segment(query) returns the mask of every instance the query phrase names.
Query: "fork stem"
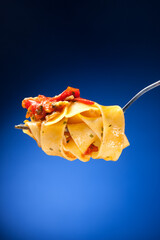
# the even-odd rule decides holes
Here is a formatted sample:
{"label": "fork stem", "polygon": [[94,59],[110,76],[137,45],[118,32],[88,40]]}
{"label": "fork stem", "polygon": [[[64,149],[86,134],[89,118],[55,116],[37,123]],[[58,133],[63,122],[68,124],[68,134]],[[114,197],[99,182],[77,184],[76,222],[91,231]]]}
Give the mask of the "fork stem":
{"label": "fork stem", "polygon": [[146,87],[136,94],[122,109],[123,109],[123,112],[125,112],[132,104],[133,103],[140,97],[147,92],[151,90],[156,87],[160,86],[160,80],[158,80],[158,81]]}

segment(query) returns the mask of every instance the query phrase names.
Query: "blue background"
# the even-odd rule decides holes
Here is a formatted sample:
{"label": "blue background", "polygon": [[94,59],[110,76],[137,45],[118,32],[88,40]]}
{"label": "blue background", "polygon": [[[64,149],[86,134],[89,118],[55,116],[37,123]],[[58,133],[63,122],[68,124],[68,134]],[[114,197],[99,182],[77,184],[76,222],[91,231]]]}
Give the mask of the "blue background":
{"label": "blue background", "polygon": [[52,96],[61,92],[68,86],[80,88],[82,97],[93,100],[103,105],[112,105],[119,104],[122,108],[132,96],[144,87],[160,79],[160,28],[159,1],[73,1],[3,1],[1,8],[2,23],[1,38],[1,85],[1,112],[0,189],[0,239],[54,239],[58,240],[119,239],[160,239],[160,132],[160,89],[156,88],[139,99],[126,113],[126,133],[131,145],[125,149],[117,162],[107,162],[103,160],[90,160],[87,164],[78,160],[71,162],[61,158],[48,156],[41,150],[33,140],[19,130],[14,129],[14,125],[24,122],[26,112],[21,106],[21,102],[24,97],[34,96],[41,94]]}

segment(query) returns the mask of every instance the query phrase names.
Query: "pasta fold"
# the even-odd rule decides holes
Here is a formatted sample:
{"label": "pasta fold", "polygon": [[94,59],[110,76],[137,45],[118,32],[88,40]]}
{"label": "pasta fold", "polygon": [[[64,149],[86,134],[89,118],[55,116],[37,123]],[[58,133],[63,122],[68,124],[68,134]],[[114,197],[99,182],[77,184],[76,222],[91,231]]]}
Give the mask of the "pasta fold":
{"label": "pasta fold", "polygon": [[123,149],[129,145],[128,140],[124,133],[125,127],[125,123],[123,110],[118,106],[103,106],[96,103],[89,105],[79,102],[67,102],[64,106],[63,110],[57,113],[52,113],[51,115],[47,115],[43,121],[26,120],[25,125],[29,127],[30,130],[23,130],[24,134],[25,133],[34,139],[46,154],[55,156],[59,156],[67,159],[71,161],[77,159],[77,158],[82,161],[85,162],[89,161],[90,157],[96,159],[100,159],[116,161],[120,156]]}

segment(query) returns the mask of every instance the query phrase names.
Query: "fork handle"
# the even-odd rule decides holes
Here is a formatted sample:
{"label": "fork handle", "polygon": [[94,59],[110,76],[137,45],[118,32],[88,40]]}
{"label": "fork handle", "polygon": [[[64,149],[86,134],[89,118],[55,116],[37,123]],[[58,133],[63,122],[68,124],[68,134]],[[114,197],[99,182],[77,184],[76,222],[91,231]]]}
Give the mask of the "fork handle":
{"label": "fork handle", "polygon": [[160,80],[158,80],[158,81],[146,87],[136,94],[122,109],[123,109],[123,113],[124,112],[130,107],[133,102],[134,102],[140,97],[147,92],[151,90],[156,87],[160,86]]}

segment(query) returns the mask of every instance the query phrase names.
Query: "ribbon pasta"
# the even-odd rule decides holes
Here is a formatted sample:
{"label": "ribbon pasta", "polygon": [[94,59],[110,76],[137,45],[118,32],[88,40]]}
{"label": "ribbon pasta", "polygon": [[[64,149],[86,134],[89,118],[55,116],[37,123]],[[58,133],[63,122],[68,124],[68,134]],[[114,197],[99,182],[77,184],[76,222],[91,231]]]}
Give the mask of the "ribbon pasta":
{"label": "ribbon pasta", "polygon": [[[91,156],[94,159],[99,159],[110,160],[114,161],[118,160],[123,149],[129,145],[127,138],[124,133],[124,129],[125,123],[123,110],[118,106],[103,106],[96,103],[91,105],[76,101],[75,102],[63,101],[63,107],[62,111],[58,112],[54,112],[46,116],[44,120],[31,121],[25,120],[25,125],[29,127],[30,130],[23,130],[23,132],[27,134],[34,139],[46,154],[55,156],[59,156],[72,161],[78,158],[80,160],[84,162],[88,162]],[[55,103],[59,105],[59,102]]]}

